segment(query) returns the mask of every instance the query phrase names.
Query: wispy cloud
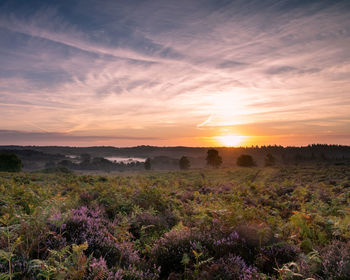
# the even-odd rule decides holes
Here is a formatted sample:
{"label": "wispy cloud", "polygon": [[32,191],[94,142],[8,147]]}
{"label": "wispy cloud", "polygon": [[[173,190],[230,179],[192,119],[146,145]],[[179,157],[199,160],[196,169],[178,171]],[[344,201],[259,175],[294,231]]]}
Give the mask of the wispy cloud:
{"label": "wispy cloud", "polygon": [[23,144],[23,138],[26,144],[42,145],[46,143],[50,145],[60,145],[68,143],[73,146],[75,142],[81,145],[91,145],[92,142],[100,143],[102,145],[106,143],[111,143],[119,141],[123,141],[124,143],[142,141],[156,141],[161,139],[154,137],[140,137],[120,135],[109,136],[103,135],[98,136],[94,135],[78,135],[67,133],[61,133],[39,132],[27,132],[11,130],[0,130],[0,144],[6,144],[10,143],[15,144]]}
{"label": "wispy cloud", "polygon": [[95,135],[111,129],[122,130],[133,127],[143,131],[139,144],[146,138],[151,129],[161,130],[166,139],[180,137],[213,136],[222,129],[234,132],[240,131],[252,135],[262,135],[258,127],[266,127],[265,135],[287,134],[287,130],[272,124],[277,121],[290,127],[297,121],[299,134],[308,131],[313,120],[330,121],[326,128],[320,126],[315,132],[320,134],[324,131],[338,131],[344,127],[341,119],[350,119],[350,58],[347,51],[350,41],[349,1],[297,1],[291,6],[284,1],[198,1],[164,1],[107,1],[102,3],[95,1],[77,1],[73,4],[67,1],[51,4],[36,0],[32,9],[19,1],[5,1],[0,12],[0,33],[2,40],[0,47],[0,129],[10,130],[33,131],[33,125],[51,133],[70,133],[93,130]]}

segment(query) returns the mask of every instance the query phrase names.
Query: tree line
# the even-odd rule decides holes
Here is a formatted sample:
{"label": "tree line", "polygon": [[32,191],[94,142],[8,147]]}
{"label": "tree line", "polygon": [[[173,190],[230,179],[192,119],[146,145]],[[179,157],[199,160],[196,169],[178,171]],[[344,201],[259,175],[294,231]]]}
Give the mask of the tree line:
{"label": "tree line", "polygon": [[[215,168],[219,168],[221,166],[223,162],[222,158],[219,154],[218,150],[214,149],[210,149],[207,151],[206,162],[207,166]],[[236,162],[237,166],[244,167],[252,167],[257,165],[255,161],[251,155],[247,154],[243,154],[238,157]],[[190,160],[186,156],[182,156],[179,160],[178,164],[180,169],[183,170],[188,170],[191,166]],[[264,162],[265,160],[265,166],[274,166],[276,162],[275,158],[272,154],[268,153],[265,157]],[[147,158],[145,162],[144,166],[146,170],[151,170],[152,168],[152,162],[151,158]]]}
{"label": "tree line", "polygon": [[[160,147],[142,146],[124,149],[125,148],[103,147],[80,148],[68,147],[38,147],[32,146],[28,147],[16,146],[0,146],[0,171],[17,171],[23,168],[26,170],[42,170],[43,168],[54,171],[59,168],[65,168],[71,170],[91,170],[116,171],[139,170],[145,169],[166,170],[177,168],[184,170],[192,168],[202,168],[205,166],[214,168],[234,166],[259,166],[290,165],[309,164],[313,163],[325,165],[345,165],[350,164],[350,146],[330,145],[313,144],[305,147],[259,146],[232,148],[226,148],[222,147],[214,148],[168,147]],[[144,162],[122,163],[109,161],[103,157],[114,155],[121,156],[118,154],[107,154],[117,151],[123,152],[122,154],[130,153],[128,157],[139,157],[143,158],[150,157]],[[80,158],[80,162],[70,158],[66,155],[58,153],[63,151]],[[78,152],[83,152],[79,156]],[[87,152],[93,152],[89,155]]]}

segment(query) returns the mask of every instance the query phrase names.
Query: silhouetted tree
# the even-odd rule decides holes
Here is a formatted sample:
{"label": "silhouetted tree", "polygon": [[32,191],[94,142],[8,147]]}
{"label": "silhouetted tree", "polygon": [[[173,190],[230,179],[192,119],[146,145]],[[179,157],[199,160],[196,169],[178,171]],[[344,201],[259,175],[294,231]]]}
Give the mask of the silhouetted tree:
{"label": "silhouetted tree", "polygon": [[252,157],[252,156],[244,154],[240,155],[237,159],[237,165],[239,166],[246,167],[250,167],[255,165],[254,161]]}
{"label": "silhouetted tree", "polygon": [[183,156],[179,161],[179,165],[180,169],[185,170],[189,169],[190,167],[190,163],[189,159],[185,156]]}
{"label": "silhouetted tree", "polygon": [[22,164],[20,157],[19,159],[16,154],[10,154],[4,153],[6,154],[0,154],[0,171],[11,172],[17,172],[21,171],[22,165]]}
{"label": "silhouetted tree", "polygon": [[147,158],[144,164],[144,166],[146,170],[150,170],[151,168],[151,159],[149,158]]}
{"label": "silhouetted tree", "polygon": [[275,161],[276,161],[272,154],[268,153],[265,157],[265,166],[273,166],[275,165]]}
{"label": "silhouetted tree", "polygon": [[214,149],[209,149],[207,152],[207,156],[206,158],[207,164],[216,168],[218,168],[222,163],[222,157],[220,156],[219,155],[218,151]]}

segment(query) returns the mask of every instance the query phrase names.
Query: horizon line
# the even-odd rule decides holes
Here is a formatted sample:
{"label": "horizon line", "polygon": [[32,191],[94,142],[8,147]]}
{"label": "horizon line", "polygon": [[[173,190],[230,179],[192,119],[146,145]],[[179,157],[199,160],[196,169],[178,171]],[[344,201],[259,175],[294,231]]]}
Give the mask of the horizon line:
{"label": "horizon line", "polygon": [[30,147],[47,148],[51,147],[70,148],[110,148],[123,149],[143,147],[158,148],[195,148],[200,149],[223,148],[233,149],[246,148],[256,148],[271,147],[294,148],[304,148],[312,146],[329,146],[346,147],[350,147],[350,145],[336,144],[314,143],[310,144],[297,146],[286,145],[288,146],[274,144],[264,145],[239,146],[181,146],[183,145],[175,146],[166,146],[148,145],[126,146],[112,146],[108,145],[94,146],[83,146],[49,145],[11,145],[13,144],[5,145],[0,145],[0,148],[7,147]]}

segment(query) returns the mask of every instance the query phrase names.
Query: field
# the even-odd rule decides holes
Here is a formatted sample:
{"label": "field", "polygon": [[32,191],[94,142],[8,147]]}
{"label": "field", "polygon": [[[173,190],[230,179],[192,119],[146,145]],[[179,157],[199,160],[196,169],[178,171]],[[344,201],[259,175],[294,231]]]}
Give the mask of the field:
{"label": "field", "polygon": [[313,166],[298,167],[277,168],[240,168],[158,172],[154,171],[131,173],[119,176],[101,176],[64,174],[16,173],[0,173],[0,231],[0,279],[204,279],[350,279],[350,170],[349,166],[319,167]]}

